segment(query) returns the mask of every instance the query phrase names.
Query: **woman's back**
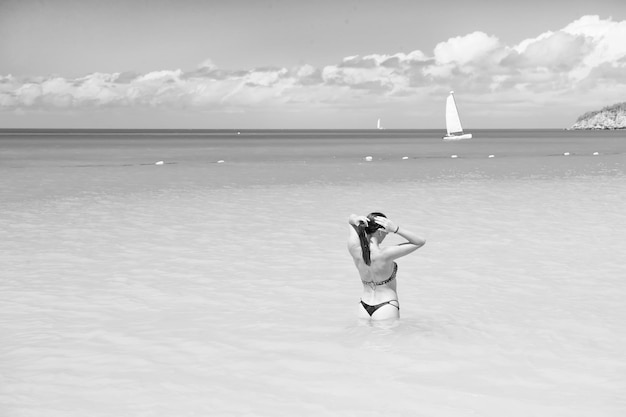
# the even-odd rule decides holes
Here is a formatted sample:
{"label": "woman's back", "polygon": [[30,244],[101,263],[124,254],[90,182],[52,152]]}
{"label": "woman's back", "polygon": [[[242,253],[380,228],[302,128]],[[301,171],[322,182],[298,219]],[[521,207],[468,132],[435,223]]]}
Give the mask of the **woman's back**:
{"label": "woman's back", "polygon": [[386,259],[381,256],[377,256],[372,252],[370,264],[369,266],[364,262],[362,257],[353,258],[359,272],[362,282],[373,282],[378,283],[387,280],[394,272],[398,265],[394,261]]}

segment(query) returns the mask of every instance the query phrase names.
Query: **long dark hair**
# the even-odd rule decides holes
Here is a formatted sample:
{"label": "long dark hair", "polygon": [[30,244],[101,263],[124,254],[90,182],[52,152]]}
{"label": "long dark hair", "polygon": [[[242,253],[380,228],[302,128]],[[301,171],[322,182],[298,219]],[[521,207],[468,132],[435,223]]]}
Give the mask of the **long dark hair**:
{"label": "long dark hair", "polygon": [[362,251],[363,259],[367,266],[371,264],[370,253],[369,239],[369,235],[373,234],[379,229],[384,227],[375,222],[375,217],[386,217],[383,213],[377,212],[373,212],[367,215],[368,221],[367,227],[364,222],[360,222],[356,228],[359,238]]}

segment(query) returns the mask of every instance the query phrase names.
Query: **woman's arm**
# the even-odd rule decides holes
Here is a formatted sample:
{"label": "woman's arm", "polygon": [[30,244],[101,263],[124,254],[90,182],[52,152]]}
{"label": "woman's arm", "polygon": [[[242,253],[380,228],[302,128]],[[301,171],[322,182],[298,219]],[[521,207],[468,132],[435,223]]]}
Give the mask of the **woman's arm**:
{"label": "woman's arm", "polygon": [[386,247],[382,254],[388,259],[393,260],[411,253],[424,245],[426,241],[415,233],[405,228],[400,227],[390,220],[382,217],[377,217],[376,222],[382,226],[389,233],[396,233],[409,241],[395,246]]}
{"label": "woman's arm", "polygon": [[384,256],[391,260],[407,255],[413,252],[424,245],[426,241],[415,233],[404,228],[399,228],[396,233],[400,236],[404,237],[409,242],[402,243],[396,246],[387,247],[383,252],[383,256]]}

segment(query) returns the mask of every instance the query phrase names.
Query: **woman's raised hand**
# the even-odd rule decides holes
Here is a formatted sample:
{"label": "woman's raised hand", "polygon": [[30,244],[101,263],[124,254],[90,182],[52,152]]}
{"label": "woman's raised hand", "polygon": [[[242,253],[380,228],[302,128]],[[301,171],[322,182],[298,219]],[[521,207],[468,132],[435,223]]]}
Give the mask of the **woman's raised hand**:
{"label": "woman's raised hand", "polygon": [[369,218],[368,220],[367,216],[362,216],[354,215],[354,214],[350,216],[349,222],[355,226],[358,226],[360,223],[364,223],[367,227],[369,223]]}
{"label": "woman's raised hand", "polygon": [[387,218],[379,216],[375,217],[375,222],[383,227],[386,232],[389,233],[395,233],[398,229],[398,227],[392,221]]}

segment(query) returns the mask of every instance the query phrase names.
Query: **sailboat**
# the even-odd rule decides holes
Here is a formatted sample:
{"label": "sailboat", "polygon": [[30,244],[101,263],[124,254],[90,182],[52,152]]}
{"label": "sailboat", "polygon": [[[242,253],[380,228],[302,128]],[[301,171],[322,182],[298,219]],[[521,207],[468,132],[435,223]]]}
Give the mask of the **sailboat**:
{"label": "sailboat", "polygon": [[381,123],[381,119],[379,118],[377,122],[377,129],[381,130],[385,129],[384,128]]}
{"label": "sailboat", "polygon": [[469,133],[464,133],[460,120],[456,103],[454,97],[454,91],[451,91],[447,98],[446,105],[446,121],[447,135],[443,137],[443,140],[456,140],[471,139],[473,134]]}

